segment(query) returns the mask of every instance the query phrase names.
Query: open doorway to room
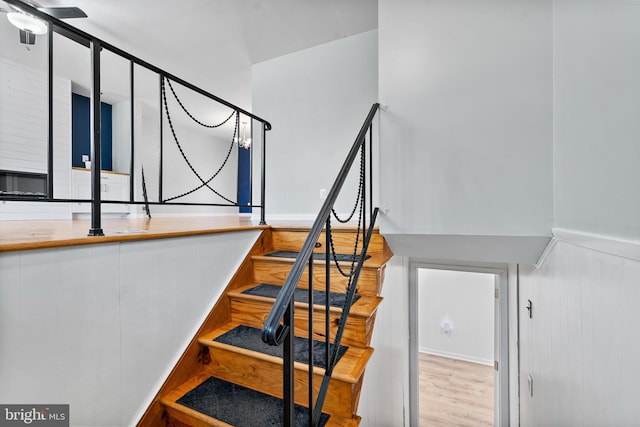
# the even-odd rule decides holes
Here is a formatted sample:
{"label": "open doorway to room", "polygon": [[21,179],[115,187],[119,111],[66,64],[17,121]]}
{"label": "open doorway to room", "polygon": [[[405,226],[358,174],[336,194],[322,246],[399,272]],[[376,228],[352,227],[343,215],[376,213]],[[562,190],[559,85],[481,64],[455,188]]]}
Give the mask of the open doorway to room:
{"label": "open doorway to room", "polygon": [[410,286],[411,388],[411,426],[499,426],[508,424],[508,405],[507,296],[506,272],[499,269],[474,268],[420,264],[412,264]]}

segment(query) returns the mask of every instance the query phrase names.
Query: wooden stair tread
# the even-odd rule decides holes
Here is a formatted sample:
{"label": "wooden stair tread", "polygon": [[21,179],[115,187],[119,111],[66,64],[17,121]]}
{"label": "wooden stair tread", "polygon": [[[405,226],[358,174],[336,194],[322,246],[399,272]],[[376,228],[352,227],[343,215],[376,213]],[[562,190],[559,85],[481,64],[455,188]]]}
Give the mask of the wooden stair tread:
{"label": "wooden stair tread", "polygon": [[[373,348],[369,347],[367,348],[349,347],[334,368],[332,378],[349,383],[355,383],[359,380],[363,373],[366,365],[373,352]],[[221,327],[198,338],[199,343],[210,348],[220,348],[229,351],[233,351],[240,354],[248,355],[254,358],[277,364],[282,365],[282,358],[218,342],[214,340],[221,335],[232,330],[242,323],[231,321]],[[308,365],[298,362],[294,362],[295,369],[306,372],[308,372]],[[314,365],[313,370],[314,374],[324,375],[325,369]]]}
{"label": "wooden stair tread", "polygon": [[[203,426],[225,427],[230,425],[206,415],[176,402],[189,391],[193,389],[211,376],[205,373],[199,373],[199,374],[192,376],[189,380],[165,394],[161,397],[160,401],[168,410],[172,409],[196,422],[197,423],[189,422],[188,425],[193,425],[198,427]],[[185,421],[185,419],[180,416],[179,421]]]}
{"label": "wooden stair tread", "polygon": [[[378,306],[383,298],[359,295],[359,299],[352,305],[347,321],[343,337],[343,345],[367,348],[370,344]],[[238,292],[232,290],[228,293],[231,309],[231,319],[256,328],[262,328],[273,305],[274,301],[271,297],[244,294],[241,292],[255,285],[251,284],[237,288]],[[295,335],[302,337],[309,337],[309,325],[308,321],[309,311],[308,302],[295,302]],[[314,305],[314,338],[322,341],[326,335],[325,309],[323,305]],[[332,307],[329,312],[330,320],[330,335],[335,337],[342,312],[341,307]]]}
{"label": "wooden stair tread", "polygon": [[[188,407],[177,402],[187,393],[192,390],[211,377],[210,373],[200,372],[192,377],[184,383],[170,391],[161,397],[160,401],[167,409],[169,416],[186,425],[197,427],[209,426],[214,427],[233,427],[231,425]],[[351,418],[345,418],[334,415],[330,415],[329,421],[325,424],[328,427],[350,426],[357,427],[362,419],[358,416]]]}
{"label": "wooden stair tread", "polygon": [[[229,423],[245,424],[235,414],[256,414],[249,419],[259,423],[274,422],[271,415],[262,418],[260,414],[273,414],[273,405],[260,412],[254,397],[269,402],[270,398],[260,397],[237,386],[275,397],[282,396],[283,363],[281,354],[262,347],[259,332],[274,302],[277,288],[266,286],[249,294],[243,292],[259,285],[283,286],[295,259],[265,255],[277,251],[298,252],[306,240],[310,226],[271,226],[262,233],[247,255],[208,317],[141,420],[139,426],[206,427],[230,426],[205,414],[221,417]],[[330,417],[326,426],[358,427],[361,420],[357,413],[366,365],[374,351],[370,346],[378,308],[382,300],[380,296],[387,262],[394,256],[376,226],[369,244],[368,258],[364,261],[356,291],[358,299],[352,304],[343,335],[343,346],[347,347],[333,370],[323,409]],[[310,335],[321,343],[326,333],[324,295],[315,294],[313,328],[309,331],[308,315],[310,307],[304,294],[297,290],[295,308],[296,357],[293,394],[296,405],[307,406],[310,380],[306,354],[302,354],[298,338],[306,339]],[[333,224],[333,246],[337,254],[351,254],[358,238],[358,249],[362,248],[362,233],[356,237],[354,225]],[[328,321],[331,336],[335,337],[342,312],[340,305],[345,299],[332,294]],[[330,261],[329,276],[331,292],[344,294],[349,280],[338,271],[334,261]],[[313,289],[321,292],[325,290],[326,261],[314,258]],[[318,394],[325,371],[323,367],[313,365],[313,393]],[[326,238],[323,231],[316,243],[313,253],[326,253]],[[297,289],[305,290],[311,285],[306,264]],[[252,329],[233,331],[221,343],[213,340],[239,326]],[[323,345],[316,345],[315,360],[319,361],[324,355]],[[348,271],[353,262],[346,260],[337,262],[343,271]],[[234,413],[215,411],[215,406],[233,408]],[[237,404],[226,406],[230,400],[243,403],[239,412]]]}
{"label": "wooden stair tread", "polygon": [[[285,283],[293,264],[293,259],[258,256],[252,257],[253,267],[253,280],[257,282],[281,285]],[[358,295],[378,296],[381,290],[384,274],[385,264],[378,266],[367,266],[365,262],[358,281],[357,288]],[[345,293],[349,279],[341,274],[337,269],[335,265],[331,265],[330,272],[331,292]],[[324,262],[320,260],[321,264],[314,268],[313,275],[314,280],[313,283],[314,288],[318,290],[324,290],[326,281]],[[298,288],[307,288],[309,283],[308,270],[308,266],[306,266],[298,284]]]}
{"label": "wooden stair tread", "polygon": [[[376,297],[360,295],[360,297],[356,302],[352,304],[349,314],[350,316],[367,318],[377,311],[376,310],[383,299],[382,297]],[[243,293],[243,292],[261,284],[259,283],[253,283],[238,288],[228,293],[229,297],[233,299],[242,299],[247,300],[260,301],[273,304],[274,300],[269,297],[252,295]],[[308,308],[308,303],[304,302],[295,302],[295,307],[307,310]],[[333,306],[329,308],[332,313],[342,313],[342,308]],[[324,305],[314,304],[314,311],[324,311]]]}
{"label": "wooden stair tread", "polygon": [[[277,229],[272,232],[274,250],[289,250],[298,251],[302,248],[308,237],[309,230],[298,229],[292,230]],[[332,227],[333,232],[333,246],[338,253],[352,253],[356,240],[354,234],[357,228],[353,227],[337,228]],[[386,252],[386,245],[383,238],[378,232],[374,232],[369,243],[369,253],[375,253],[377,252],[382,253]],[[314,252],[325,252],[327,243],[325,234],[323,230],[318,238]],[[361,249],[363,245],[362,234],[358,233],[358,248]]]}
{"label": "wooden stair tread", "polygon": [[[378,269],[388,262],[389,258],[380,254],[372,253],[370,258],[366,259],[363,264],[363,269]],[[255,255],[251,257],[255,261],[271,262],[281,264],[289,264],[293,265],[295,258],[280,257],[261,255]],[[338,263],[343,269],[351,265],[351,261],[338,261]],[[321,266],[324,268],[325,264],[325,260],[313,260],[314,266]],[[332,268],[335,268],[335,263],[332,259]]]}

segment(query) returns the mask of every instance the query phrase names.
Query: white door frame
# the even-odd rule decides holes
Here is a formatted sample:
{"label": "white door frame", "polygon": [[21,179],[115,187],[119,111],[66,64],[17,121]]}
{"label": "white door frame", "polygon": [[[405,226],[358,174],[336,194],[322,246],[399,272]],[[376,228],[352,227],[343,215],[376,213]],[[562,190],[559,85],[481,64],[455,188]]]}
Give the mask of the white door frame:
{"label": "white door frame", "polygon": [[418,269],[433,269],[496,274],[496,289],[498,289],[498,297],[496,302],[495,323],[497,333],[494,338],[497,350],[495,356],[499,369],[496,377],[495,392],[494,425],[500,427],[509,425],[509,340],[508,295],[508,268],[495,268],[460,265],[438,264],[416,261],[409,261],[409,268],[409,404],[410,426],[419,426],[418,358],[419,345],[418,340]]}

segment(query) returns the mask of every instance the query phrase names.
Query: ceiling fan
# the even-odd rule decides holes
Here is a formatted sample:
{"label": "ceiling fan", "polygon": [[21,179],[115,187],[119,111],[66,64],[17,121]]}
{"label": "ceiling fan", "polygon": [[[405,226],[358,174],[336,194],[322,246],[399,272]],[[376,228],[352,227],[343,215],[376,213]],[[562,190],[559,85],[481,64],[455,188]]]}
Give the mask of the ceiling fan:
{"label": "ceiling fan", "polygon": [[[47,24],[43,21],[32,15],[11,4],[6,4],[6,8],[0,5],[0,12],[6,13],[9,21],[19,29],[20,43],[27,45],[35,45],[36,35],[47,33]],[[78,7],[44,7],[32,0],[20,0],[25,4],[58,19],[81,18],[86,18],[87,14]]]}

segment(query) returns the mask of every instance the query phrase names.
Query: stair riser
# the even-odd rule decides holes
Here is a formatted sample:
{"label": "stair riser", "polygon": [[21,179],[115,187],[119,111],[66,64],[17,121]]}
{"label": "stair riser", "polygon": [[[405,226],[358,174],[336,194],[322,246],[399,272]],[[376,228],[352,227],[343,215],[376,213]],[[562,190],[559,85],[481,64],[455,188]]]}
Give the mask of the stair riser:
{"label": "stair riser", "polygon": [[[254,280],[259,283],[268,283],[278,285],[283,285],[292,267],[292,263],[259,259],[254,259]],[[377,296],[381,290],[381,279],[383,268],[369,268],[363,267],[358,281],[357,292],[362,295]],[[348,279],[341,275],[334,265],[330,271],[330,283],[332,292],[345,293]],[[324,265],[314,265],[314,289],[321,290],[325,290],[325,269]],[[304,271],[298,285],[299,288],[308,288],[308,266]],[[342,270],[347,272],[347,266]]]}
{"label": "stair riser", "polygon": [[[250,356],[218,348],[211,348],[211,363],[203,368],[206,372],[219,378],[232,382],[278,397],[282,397],[282,384],[283,372],[281,364],[256,359]],[[332,379],[329,386],[323,412],[345,418],[350,418],[355,415],[355,404],[359,399],[360,387],[358,383],[354,384]],[[308,405],[308,372],[296,368],[294,376],[295,402],[304,406]],[[322,379],[322,375],[314,374],[314,393],[318,392]]]}
{"label": "stair riser", "polygon": [[166,407],[166,426],[169,427],[233,427],[226,423],[211,419],[206,422],[199,419],[194,416],[191,416],[171,407]]}
{"label": "stair riser", "polygon": [[[231,298],[231,306],[232,320],[261,329],[273,304],[268,301],[251,300]],[[350,316],[347,321],[343,336],[342,344],[348,346],[354,346],[363,348],[369,346],[375,318],[375,312],[371,317],[367,318]],[[308,337],[308,308],[304,307],[296,307],[294,311],[295,323],[295,336]],[[314,339],[324,341],[325,337],[325,315],[324,310],[315,310],[314,315]],[[330,317],[331,338],[335,338],[340,315],[338,312],[331,312]]]}
{"label": "stair riser", "polygon": [[[295,251],[300,251],[308,235],[308,231],[275,231],[272,235],[274,250]],[[334,248],[336,253],[349,254],[353,253],[355,241],[355,237],[353,233],[341,233],[334,230],[333,237]],[[368,253],[382,253],[384,249],[384,239],[379,234],[375,233],[371,238],[368,249]],[[319,246],[314,249],[314,252],[322,253],[326,252],[326,239],[324,231],[318,240]],[[358,245],[358,254],[362,248],[362,234],[359,234]]]}

